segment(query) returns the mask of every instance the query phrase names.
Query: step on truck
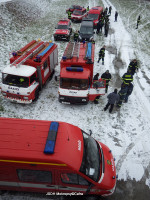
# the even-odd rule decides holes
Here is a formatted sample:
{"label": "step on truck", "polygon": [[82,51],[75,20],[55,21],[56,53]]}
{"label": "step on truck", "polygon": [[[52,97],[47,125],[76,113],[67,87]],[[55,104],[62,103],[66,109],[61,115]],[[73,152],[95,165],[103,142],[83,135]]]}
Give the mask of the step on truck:
{"label": "step on truck", "polygon": [[18,51],[14,52],[12,52],[12,56],[10,59],[10,65],[3,69],[2,76],[1,92],[4,98],[8,99],[14,102],[21,103],[30,103],[34,100],[38,100],[39,92],[43,87],[48,80],[51,79],[54,73],[55,67],[58,63],[58,52],[57,45],[51,42],[46,42],[33,40],[25,46]]}
{"label": "step on truck", "polygon": [[86,104],[90,101],[93,101],[100,96],[105,94],[105,90],[106,84],[105,80],[99,79],[96,83],[93,81],[94,59],[95,44],[94,44],[90,42],[77,43],[69,42],[67,46],[63,56],[60,63],[60,75],[59,96],[59,102],[63,103],[74,104]]}
{"label": "step on truck", "polygon": [[116,171],[114,159],[112,153],[108,147],[102,143],[94,139],[94,138],[78,127],[67,123],[54,121],[29,120],[27,119],[0,118],[0,190],[11,190],[31,192],[36,192],[47,193],[47,195],[74,194],[80,195],[85,194],[108,195],[112,194],[114,192],[116,184]]}

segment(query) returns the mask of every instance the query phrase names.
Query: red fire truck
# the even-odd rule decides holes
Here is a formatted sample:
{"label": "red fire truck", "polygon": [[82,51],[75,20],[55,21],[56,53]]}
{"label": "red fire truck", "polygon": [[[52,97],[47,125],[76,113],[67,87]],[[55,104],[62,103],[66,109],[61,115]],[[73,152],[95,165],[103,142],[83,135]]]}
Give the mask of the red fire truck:
{"label": "red fire truck", "polygon": [[93,19],[94,27],[95,28],[97,28],[97,22],[98,24],[100,17],[101,19],[101,14],[103,11],[103,7],[99,6],[95,6],[97,7],[93,7],[89,10],[88,15],[89,18]]}
{"label": "red fire truck", "polygon": [[87,104],[89,100],[93,101],[101,95],[105,95],[105,90],[106,84],[105,80],[100,79],[99,81],[95,82],[93,80],[94,58],[95,44],[85,42],[81,43],[75,43],[69,42],[67,47],[61,60],[60,65],[61,69],[60,74],[59,98],[59,102],[63,103],[74,104]]}
{"label": "red fire truck", "polygon": [[39,92],[42,88],[45,83],[53,76],[55,67],[58,63],[58,52],[57,45],[51,42],[46,42],[33,40],[25,46],[18,51],[12,53],[12,57],[10,59],[10,65],[5,68],[4,69],[2,73],[2,79],[1,92],[4,97],[14,102],[23,103],[31,103],[32,101],[37,99],[39,95]]}
{"label": "red fire truck", "polygon": [[33,192],[41,192],[49,194],[60,194],[72,193],[105,195],[109,195],[114,192],[116,184],[116,170],[113,156],[110,149],[102,143],[96,140],[91,136],[76,126],[62,122],[21,119],[7,118],[0,118],[0,190],[11,190]]}
{"label": "red fire truck", "polygon": [[80,9],[75,9],[71,15],[71,21],[74,22],[81,22],[83,18],[85,18],[87,16],[87,12],[85,8],[78,8]]}

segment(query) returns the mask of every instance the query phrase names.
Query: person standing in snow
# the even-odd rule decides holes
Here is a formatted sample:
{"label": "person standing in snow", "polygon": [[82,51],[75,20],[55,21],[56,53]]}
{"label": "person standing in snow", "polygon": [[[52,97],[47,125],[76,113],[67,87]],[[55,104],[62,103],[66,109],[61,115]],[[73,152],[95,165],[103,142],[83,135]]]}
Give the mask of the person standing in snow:
{"label": "person standing in snow", "polygon": [[106,92],[107,94],[109,83],[109,82],[111,79],[111,73],[110,75],[109,70],[105,70],[107,71],[101,75],[102,80],[105,80],[106,82],[105,94]]}
{"label": "person standing in snow", "polygon": [[111,15],[111,13],[112,7],[110,5],[109,10],[109,15]]}
{"label": "person standing in snow", "polygon": [[99,73],[96,73],[96,74],[93,79],[95,81],[99,79]]}
{"label": "person standing in snow", "polygon": [[132,75],[136,74],[134,73],[137,72],[139,67],[138,66],[137,60],[135,59],[133,60],[129,63],[128,70],[131,70]]}
{"label": "person standing in snow", "polygon": [[119,100],[119,95],[117,93],[117,89],[115,89],[114,92],[110,93],[107,97],[108,98],[108,102],[105,107],[104,110],[105,112],[107,110],[110,105],[109,113],[111,113],[113,109],[115,102],[116,104]]}
{"label": "person standing in snow", "polygon": [[126,95],[124,99],[124,102],[127,103],[128,101],[128,97],[132,94],[133,88],[133,84],[131,82],[128,87]]}
{"label": "person standing in snow", "polygon": [[129,70],[122,76],[121,80],[122,79],[124,84],[127,85],[129,85],[133,80],[133,76],[131,72],[131,70]]}
{"label": "person standing in snow", "polygon": [[102,28],[104,24],[103,20],[101,18],[97,24],[97,32],[95,33],[99,34],[97,33],[102,32]]}
{"label": "person standing in snow", "polygon": [[76,31],[74,34],[74,41],[77,42],[78,42],[78,40],[79,34],[77,30]]}
{"label": "person standing in snow", "polygon": [[99,55],[98,64],[101,58],[102,60],[102,65],[104,65],[104,61],[105,53],[105,46],[106,48],[105,44],[100,50],[99,53]]}
{"label": "person standing in snow", "polygon": [[86,11],[88,12],[89,11],[89,7],[88,5]]}
{"label": "person standing in snow", "polygon": [[115,22],[117,22],[118,14],[117,10],[115,13]]}
{"label": "person standing in snow", "polygon": [[136,29],[138,29],[138,26],[140,22],[140,15],[137,20],[137,25]]}
{"label": "person standing in snow", "polygon": [[68,14],[68,19],[72,20],[71,19],[71,15],[72,13],[69,9]]}
{"label": "person standing in snow", "polygon": [[105,22],[104,30],[104,34],[106,38],[108,36],[109,26],[109,22],[108,22],[106,24]]}
{"label": "person standing in snow", "polygon": [[127,85],[123,83],[122,83],[120,91],[118,92],[119,96],[119,101],[118,101],[116,106],[119,108],[120,108],[123,102],[124,101],[127,94],[128,88],[129,85]]}

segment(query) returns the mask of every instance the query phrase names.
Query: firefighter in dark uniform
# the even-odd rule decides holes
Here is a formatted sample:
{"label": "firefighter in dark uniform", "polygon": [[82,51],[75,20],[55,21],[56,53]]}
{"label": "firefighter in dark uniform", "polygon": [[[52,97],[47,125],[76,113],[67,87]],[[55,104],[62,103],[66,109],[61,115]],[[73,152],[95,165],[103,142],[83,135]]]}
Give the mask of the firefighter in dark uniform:
{"label": "firefighter in dark uniform", "polygon": [[77,30],[74,34],[74,41],[77,42],[78,42],[78,40],[79,34]]}
{"label": "firefighter in dark uniform", "polygon": [[105,93],[107,93],[109,84],[109,82],[111,79],[111,73],[110,75],[109,70],[105,70],[107,71],[101,75],[102,80],[106,80],[106,84]]}
{"label": "firefighter in dark uniform", "polygon": [[86,10],[88,13],[89,9],[89,5]]}
{"label": "firefighter in dark uniform", "polygon": [[124,101],[127,94],[128,89],[128,85],[127,85],[123,83],[121,86],[121,88],[119,92],[118,91],[119,96],[119,100],[117,104],[116,104],[118,108],[120,108],[123,102]]}
{"label": "firefighter in dark uniform", "polygon": [[133,80],[133,76],[130,69],[129,71],[128,69],[127,73],[124,74],[121,79],[122,79],[124,84],[128,86]]}
{"label": "firefighter in dark uniform", "polygon": [[111,15],[111,13],[112,7],[110,5],[109,10],[109,15]]}
{"label": "firefighter in dark uniform", "polygon": [[69,9],[68,14],[68,19],[72,20],[71,19],[71,15],[72,13]]}
{"label": "firefighter in dark uniform", "polygon": [[99,79],[99,73],[96,73],[96,74],[93,79],[95,81]]}
{"label": "firefighter in dark uniform", "polygon": [[137,25],[136,29],[138,29],[138,26],[140,22],[140,15],[137,20]]}
{"label": "firefighter in dark uniform", "polygon": [[105,46],[106,48],[105,44],[100,50],[99,53],[99,55],[98,64],[101,58],[102,60],[102,65],[104,65],[104,61],[105,53]]}
{"label": "firefighter in dark uniform", "polygon": [[104,30],[104,34],[107,38],[108,35],[109,27],[109,22],[107,22],[106,24],[105,22]]}
{"label": "firefighter in dark uniform", "polygon": [[131,70],[132,75],[136,74],[134,73],[137,72],[139,67],[138,66],[137,60],[135,59],[133,60],[129,63],[128,70]]}
{"label": "firefighter in dark uniform", "polygon": [[128,97],[132,94],[133,88],[133,84],[131,82],[128,87],[126,95],[124,101],[126,104],[128,101]]}
{"label": "firefighter in dark uniform", "polygon": [[117,10],[115,13],[115,22],[117,22],[118,14]]}

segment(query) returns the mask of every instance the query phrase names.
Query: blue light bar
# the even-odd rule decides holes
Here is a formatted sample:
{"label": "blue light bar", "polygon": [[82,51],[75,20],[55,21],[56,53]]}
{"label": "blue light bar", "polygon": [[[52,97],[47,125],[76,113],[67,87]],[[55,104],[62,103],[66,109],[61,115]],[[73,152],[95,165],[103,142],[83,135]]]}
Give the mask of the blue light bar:
{"label": "blue light bar", "polygon": [[54,152],[54,151],[56,140],[58,129],[59,123],[57,122],[51,122],[51,125],[50,126],[48,135],[47,140],[45,146],[44,153],[47,154],[53,154]]}
{"label": "blue light bar", "polygon": [[91,58],[92,52],[92,43],[90,43],[86,44],[88,45],[87,53],[86,54],[86,58]]}
{"label": "blue light bar", "polygon": [[44,51],[37,55],[40,56],[44,56],[54,44],[55,43],[50,43],[48,47],[45,49],[44,50]]}
{"label": "blue light bar", "polygon": [[66,70],[69,71],[79,72],[83,72],[83,68],[81,67],[66,67]]}

